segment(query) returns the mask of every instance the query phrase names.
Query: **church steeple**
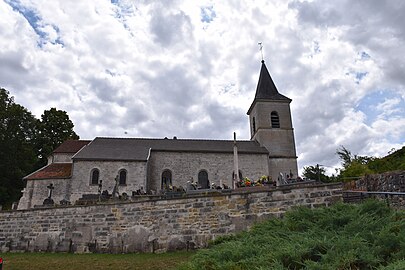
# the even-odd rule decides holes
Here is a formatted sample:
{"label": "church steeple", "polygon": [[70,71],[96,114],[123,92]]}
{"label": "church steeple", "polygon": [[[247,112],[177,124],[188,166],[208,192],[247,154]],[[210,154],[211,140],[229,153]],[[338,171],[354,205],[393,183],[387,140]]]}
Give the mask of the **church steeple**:
{"label": "church steeple", "polygon": [[265,100],[282,101],[290,103],[291,99],[279,93],[275,85],[265,64],[264,60],[260,61],[262,63],[258,82],[255,97],[248,111],[249,115],[255,103],[259,100]]}
{"label": "church steeple", "polygon": [[271,77],[263,60],[262,61],[260,74],[254,99],[248,111],[250,123],[251,139],[256,141],[268,150],[269,154],[269,175],[276,179],[280,173],[292,173],[296,176],[298,172],[297,165],[297,159],[295,147],[295,142],[290,107],[291,99],[279,93]]}

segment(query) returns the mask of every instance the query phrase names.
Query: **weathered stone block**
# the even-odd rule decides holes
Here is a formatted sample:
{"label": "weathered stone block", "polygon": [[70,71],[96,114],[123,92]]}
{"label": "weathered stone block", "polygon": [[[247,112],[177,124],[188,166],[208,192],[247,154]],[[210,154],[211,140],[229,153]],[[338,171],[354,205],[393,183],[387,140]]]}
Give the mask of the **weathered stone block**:
{"label": "weathered stone block", "polygon": [[193,208],[200,208],[204,206],[204,203],[200,202],[196,203],[194,203],[193,206]]}

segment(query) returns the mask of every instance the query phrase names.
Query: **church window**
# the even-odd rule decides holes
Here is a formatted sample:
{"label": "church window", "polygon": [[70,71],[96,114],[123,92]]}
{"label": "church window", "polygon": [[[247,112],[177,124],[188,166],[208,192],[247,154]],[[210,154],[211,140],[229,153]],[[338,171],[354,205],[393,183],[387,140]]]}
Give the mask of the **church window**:
{"label": "church window", "polygon": [[127,175],[127,171],[125,170],[121,170],[119,173],[119,185],[126,185]]}
{"label": "church window", "polygon": [[99,174],[100,174],[98,169],[93,169],[91,173],[91,185],[98,185],[99,183]]}
{"label": "church window", "polygon": [[280,128],[280,122],[278,113],[275,111],[274,110],[271,114],[271,124],[272,128]]}
{"label": "church window", "polygon": [[254,116],[252,121],[253,131],[253,135],[256,131],[256,126],[255,122],[255,118]]}
{"label": "church window", "polygon": [[199,186],[203,189],[206,189],[210,187],[208,178],[208,174],[207,171],[203,170],[201,170],[198,174],[198,182]]}
{"label": "church window", "polygon": [[164,170],[162,174],[162,178],[161,187],[163,189],[168,189],[172,184],[172,174],[170,170]]}

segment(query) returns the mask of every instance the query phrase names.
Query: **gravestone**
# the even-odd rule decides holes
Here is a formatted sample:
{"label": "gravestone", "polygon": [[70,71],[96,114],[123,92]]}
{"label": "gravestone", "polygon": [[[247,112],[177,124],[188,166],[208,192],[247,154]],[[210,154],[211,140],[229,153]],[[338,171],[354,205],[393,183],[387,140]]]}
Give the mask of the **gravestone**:
{"label": "gravestone", "polygon": [[119,176],[117,175],[115,179],[115,183],[112,193],[113,198],[118,198],[119,196],[119,192],[118,188],[119,184]]}
{"label": "gravestone", "polygon": [[52,194],[54,187],[52,183],[46,187],[49,189],[48,196],[43,202],[43,205],[54,205],[54,202],[52,198]]}

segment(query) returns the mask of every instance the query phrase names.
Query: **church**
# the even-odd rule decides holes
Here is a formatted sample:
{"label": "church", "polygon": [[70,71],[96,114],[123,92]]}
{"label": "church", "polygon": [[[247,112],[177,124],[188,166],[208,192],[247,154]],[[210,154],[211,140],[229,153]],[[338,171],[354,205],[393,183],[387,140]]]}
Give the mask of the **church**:
{"label": "church", "polygon": [[247,113],[249,117],[251,140],[212,140],[169,138],[115,138],[97,137],[92,140],[72,140],[64,142],[49,156],[47,165],[23,178],[27,183],[17,209],[28,209],[42,205],[51,190],[56,205],[65,202],[74,203],[87,194],[97,194],[103,189],[111,193],[115,188],[120,195],[125,193],[131,196],[135,191],[142,190],[148,193],[158,192],[171,186],[184,187],[190,182],[197,182],[202,189],[209,188],[210,184],[232,186],[236,174],[239,179],[246,177],[255,181],[265,174],[274,180],[281,174],[296,177],[298,173],[296,152],[290,107],[291,99],[279,93],[269,73],[263,59],[255,96]]}

